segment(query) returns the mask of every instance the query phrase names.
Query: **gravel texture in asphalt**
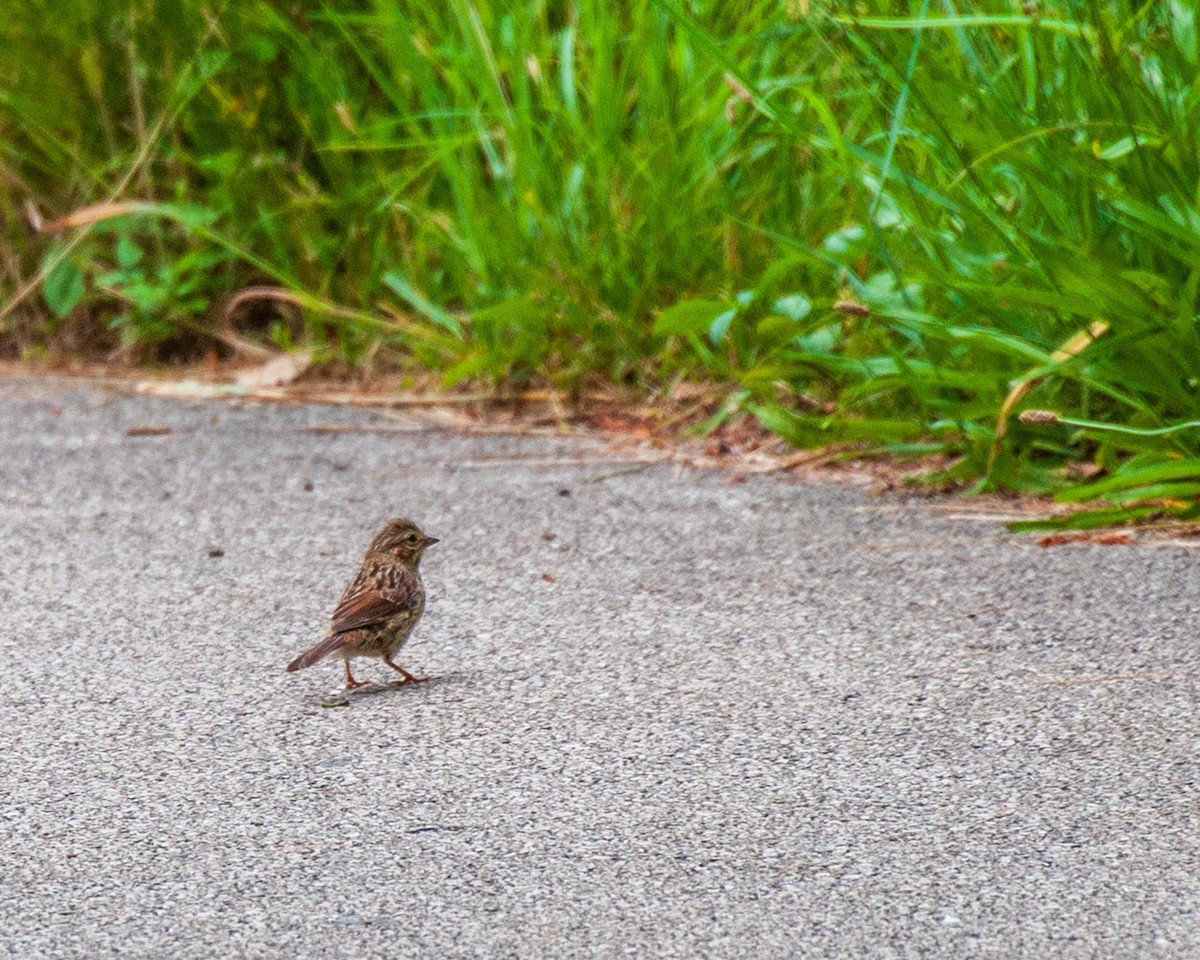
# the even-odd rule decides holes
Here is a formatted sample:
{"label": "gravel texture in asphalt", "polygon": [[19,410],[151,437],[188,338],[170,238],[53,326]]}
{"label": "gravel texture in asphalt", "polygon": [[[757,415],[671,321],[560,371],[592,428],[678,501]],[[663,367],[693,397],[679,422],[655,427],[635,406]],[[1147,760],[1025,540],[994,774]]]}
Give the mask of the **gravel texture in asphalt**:
{"label": "gravel texture in asphalt", "polygon": [[[0,380],[0,599],[3,611],[0,956],[17,958],[406,957],[1200,957],[1200,817],[1196,552],[1181,546],[1040,546],[990,523],[953,518],[974,509],[768,476],[735,483],[723,472],[629,465],[598,441],[453,434],[398,417],[330,407],[188,402],[124,396],[76,383]],[[428,609],[399,663],[435,680],[406,688],[372,686],[343,698],[337,662],[286,675],[286,662],[319,637],[370,536],[392,515],[409,515],[441,541],[425,557]],[[357,661],[361,678],[390,679],[383,664]],[[146,425],[170,427],[164,435],[128,436]],[[310,432],[325,423],[372,430]]]}

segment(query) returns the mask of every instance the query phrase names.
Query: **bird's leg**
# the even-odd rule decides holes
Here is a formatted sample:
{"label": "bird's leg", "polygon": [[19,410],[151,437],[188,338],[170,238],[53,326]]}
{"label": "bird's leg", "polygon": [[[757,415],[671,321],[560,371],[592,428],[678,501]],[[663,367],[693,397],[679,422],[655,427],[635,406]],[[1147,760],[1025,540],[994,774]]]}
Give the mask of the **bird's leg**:
{"label": "bird's leg", "polygon": [[419,678],[414,676],[393,661],[385,657],[384,662],[389,666],[401,674],[403,678],[402,680],[393,682],[393,686],[400,686],[412,683],[419,683],[429,679],[428,677],[423,677]]}
{"label": "bird's leg", "polygon": [[355,680],[351,672],[350,665],[350,659],[348,657],[344,659],[344,663],[346,678],[346,689],[348,690],[369,684],[369,681]]}

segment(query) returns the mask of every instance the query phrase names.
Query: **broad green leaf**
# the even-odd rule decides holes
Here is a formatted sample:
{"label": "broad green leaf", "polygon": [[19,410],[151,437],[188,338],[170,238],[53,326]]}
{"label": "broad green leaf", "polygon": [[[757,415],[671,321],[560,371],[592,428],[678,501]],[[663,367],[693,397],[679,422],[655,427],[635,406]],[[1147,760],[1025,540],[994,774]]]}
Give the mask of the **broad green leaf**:
{"label": "broad green leaf", "polygon": [[855,418],[837,415],[818,417],[795,413],[776,404],[746,405],[765,427],[794,445],[802,447],[820,446],[837,442],[873,440],[914,440],[927,435],[932,431],[924,424],[913,420]]}
{"label": "broad green leaf", "polygon": [[861,244],[866,236],[866,231],[861,225],[851,224],[840,229],[826,237],[823,243],[824,248],[833,254],[843,254]]}
{"label": "broad green leaf", "polygon": [[699,333],[707,331],[719,315],[731,309],[731,305],[727,301],[709,300],[686,300],[678,303],[664,310],[655,321],[652,332],[659,336]]}
{"label": "broad green leaf", "polygon": [[126,234],[121,234],[117,240],[115,248],[115,255],[119,266],[125,269],[135,266],[144,258],[144,251]]}
{"label": "broad green leaf", "polygon": [[470,354],[460,362],[452,366],[443,373],[442,380],[443,386],[450,387],[462,381],[486,373],[494,373],[498,372],[495,366],[496,359],[483,350]]}
{"label": "broad green leaf", "polygon": [[794,321],[800,321],[809,314],[812,308],[812,303],[810,299],[802,294],[795,293],[780,297],[775,300],[772,308],[774,312]]}
{"label": "broad green leaf", "polygon": [[1200,479],[1200,459],[1192,458],[1186,460],[1169,462],[1132,470],[1123,470],[1115,475],[1096,482],[1069,488],[1060,492],[1055,498],[1060,502],[1083,502],[1117,491],[1169,481],[1196,478]]}
{"label": "broad green leaf", "polygon": [[62,260],[47,275],[43,281],[42,290],[43,297],[47,305],[55,315],[61,318],[71,311],[82,299],[86,292],[83,274],[70,260]]}
{"label": "broad green leaf", "polygon": [[708,332],[710,341],[715,345],[719,345],[727,333],[730,325],[737,314],[737,309],[730,309],[723,312],[713,319]]}
{"label": "broad green leaf", "polygon": [[1061,517],[1011,522],[1006,525],[1009,530],[1019,532],[1090,529],[1124,523],[1138,519],[1162,509],[1156,506],[1145,506],[1132,508],[1112,507],[1081,511]]}
{"label": "broad green leaf", "polygon": [[771,314],[762,319],[756,326],[756,332],[759,343],[766,349],[777,348],[791,341],[796,337],[797,329],[796,323],[782,316]]}
{"label": "broad green leaf", "polygon": [[174,220],[184,227],[191,230],[199,230],[213,225],[219,218],[218,212],[198,204],[178,203],[153,204],[153,209]]}
{"label": "broad green leaf", "polygon": [[1119,491],[1106,495],[1105,499],[1118,504],[1126,504],[1149,500],[1190,500],[1200,496],[1200,482],[1177,482],[1156,484]]}
{"label": "broad green leaf", "polygon": [[529,329],[544,330],[547,322],[547,312],[545,307],[528,297],[518,297],[475,311],[471,315],[471,322],[474,327],[498,330],[509,326],[521,329]]}

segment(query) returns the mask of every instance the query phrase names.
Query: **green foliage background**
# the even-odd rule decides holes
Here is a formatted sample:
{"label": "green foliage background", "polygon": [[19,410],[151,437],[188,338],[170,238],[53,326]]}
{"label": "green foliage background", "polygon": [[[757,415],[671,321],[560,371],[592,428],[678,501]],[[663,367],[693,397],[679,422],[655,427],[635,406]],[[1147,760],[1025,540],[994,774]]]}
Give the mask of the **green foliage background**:
{"label": "green foliage background", "polygon": [[[0,209],[5,310],[0,339],[10,353],[35,353],[84,334],[165,354],[211,335],[222,299],[250,283],[288,286],[304,306],[302,323],[273,322],[256,333],[286,347],[301,341],[356,364],[368,354],[441,371],[447,382],[544,380],[574,390],[589,376],[653,389],[679,375],[727,383],[731,402],[799,446],[850,440],[895,452],[952,454],[951,477],[990,486],[1105,496],[1121,518],[1149,513],[1191,516],[1200,480],[1195,429],[1167,429],[1199,418],[1200,146],[1196,8],[1180,2],[1078,2],[951,4],[803,0],[447,3],[86,0],[74,5],[29,0],[0,25]],[[31,234],[25,222],[30,201],[50,220],[107,200],[138,202],[57,234]],[[1024,426],[1013,415],[1023,406],[1047,407],[1101,426]],[[1080,487],[1064,464],[1089,461],[1109,476],[1107,488]],[[32,277],[36,293],[14,300]]]}

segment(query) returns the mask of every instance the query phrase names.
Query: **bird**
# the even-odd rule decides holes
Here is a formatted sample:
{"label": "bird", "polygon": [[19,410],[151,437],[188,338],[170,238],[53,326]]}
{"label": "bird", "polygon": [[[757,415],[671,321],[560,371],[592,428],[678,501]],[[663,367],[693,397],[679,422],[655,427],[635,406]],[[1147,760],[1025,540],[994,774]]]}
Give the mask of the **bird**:
{"label": "bird", "polygon": [[375,537],[366,551],[359,570],[344,592],[332,616],[329,631],[322,640],[295,658],[286,668],[289,673],[306,668],[328,657],[341,657],[344,663],[347,691],[370,682],[354,679],[350,664],[353,657],[377,657],[402,676],[394,685],[417,683],[429,678],[416,678],[393,660],[425,611],[425,592],[418,568],[424,551],[440,540],[425,534],[408,517],[389,520]]}

